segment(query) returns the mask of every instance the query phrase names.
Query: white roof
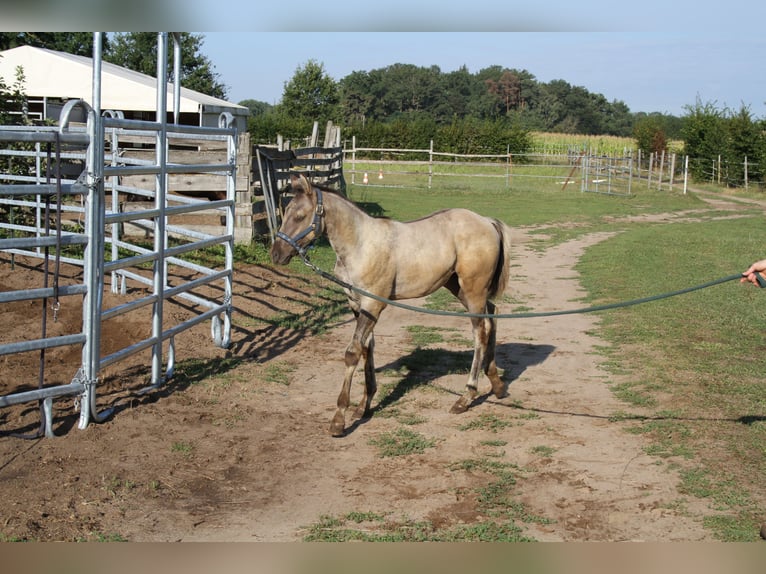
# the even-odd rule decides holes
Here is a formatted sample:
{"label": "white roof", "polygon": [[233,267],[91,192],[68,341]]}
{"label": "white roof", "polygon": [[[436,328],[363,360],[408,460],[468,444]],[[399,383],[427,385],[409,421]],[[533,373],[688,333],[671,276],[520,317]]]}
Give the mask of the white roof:
{"label": "white roof", "polygon": [[[0,74],[6,86],[10,88],[16,83],[16,67],[22,66],[25,78],[23,91],[29,97],[46,97],[66,99],[81,99],[92,104],[92,83],[93,67],[91,58],[26,45],[0,52]],[[156,111],[157,105],[156,87],[158,81],[153,77],[102,61],[101,88],[101,110],[123,110]],[[236,115],[247,113],[247,108],[182,87],[180,97],[180,111],[196,113],[208,108],[226,108]],[[168,111],[173,111],[173,83],[168,83]]]}

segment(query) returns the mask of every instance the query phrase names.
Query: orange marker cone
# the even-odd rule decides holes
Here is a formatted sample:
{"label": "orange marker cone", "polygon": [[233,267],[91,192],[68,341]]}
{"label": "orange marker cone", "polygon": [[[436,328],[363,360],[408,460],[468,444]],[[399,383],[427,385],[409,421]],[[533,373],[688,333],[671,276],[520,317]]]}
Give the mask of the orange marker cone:
{"label": "orange marker cone", "polygon": [[368,175],[365,171],[363,179],[363,184],[368,184]]}
{"label": "orange marker cone", "polygon": [[382,169],[380,169],[378,177],[378,179],[382,180],[383,178],[383,173]]}

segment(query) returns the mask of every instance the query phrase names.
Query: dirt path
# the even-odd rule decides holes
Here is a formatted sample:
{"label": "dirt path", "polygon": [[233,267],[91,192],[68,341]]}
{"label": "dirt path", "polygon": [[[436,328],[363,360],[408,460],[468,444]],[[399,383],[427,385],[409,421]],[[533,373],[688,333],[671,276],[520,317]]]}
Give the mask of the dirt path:
{"label": "dirt path", "polygon": [[[679,505],[678,478],[668,462],[646,455],[642,437],[624,432],[628,423],[609,418],[625,408],[608,389],[617,380],[599,367],[597,317],[584,314],[500,322],[497,361],[510,385],[507,398],[489,397],[463,415],[449,415],[449,407],[463,390],[471,358],[469,321],[387,308],[376,330],[376,363],[381,391],[374,415],[339,440],[327,434],[343,370],[343,351],[353,327],[347,320],[319,337],[297,337],[287,329],[250,321],[302,297],[300,282],[267,268],[243,267],[237,271],[235,303],[239,309],[232,352],[209,350],[208,327],[178,339],[177,359],[196,357],[218,361],[208,375],[139,400],[129,392],[147,372],[140,363],[111,374],[109,399],[121,406],[111,421],[82,430],[70,429],[63,438],[31,441],[0,437],[0,493],[6,502],[0,513],[0,534],[7,539],[64,540],[118,538],[134,541],[300,541],[323,516],[342,517],[352,513],[375,513],[395,524],[425,522],[444,529],[488,519],[477,490],[494,478],[466,461],[492,461],[514,469],[515,481],[506,487],[509,498],[523,504],[523,514],[533,521],[516,520],[527,537],[543,541],[597,540],[698,541],[710,539],[693,500]],[[527,248],[528,233],[516,230],[510,294],[514,302],[499,307],[507,313],[520,302],[538,312],[583,306],[576,300],[583,295],[574,267],[585,248],[609,236],[594,233],[541,252]],[[371,441],[404,426],[434,442],[421,454],[382,458]],[[445,340],[429,347],[438,351],[415,349],[407,325],[436,328]],[[59,406],[58,417],[75,417],[71,406]],[[30,413],[4,414],[6,426]],[[269,381],[281,372],[290,384]],[[417,424],[403,425],[403,421],[419,417]]]}

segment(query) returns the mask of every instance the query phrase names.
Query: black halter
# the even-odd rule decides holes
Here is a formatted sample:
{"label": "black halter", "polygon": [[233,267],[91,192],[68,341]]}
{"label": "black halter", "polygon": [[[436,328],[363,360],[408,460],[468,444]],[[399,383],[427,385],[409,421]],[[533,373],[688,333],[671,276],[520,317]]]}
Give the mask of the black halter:
{"label": "black halter", "polygon": [[305,259],[306,255],[306,251],[318,237],[320,233],[315,233],[314,237],[305,247],[301,247],[298,242],[312,232],[314,232],[321,227],[321,219],[324,214],[323,196],[321,189],[315,188],[317,199],[317,203],[315,209],[314,216],[310,225],[294,237],[291,237],[280,231],[277,232],[276,237],[283,240],[293,247],[301,257]]}

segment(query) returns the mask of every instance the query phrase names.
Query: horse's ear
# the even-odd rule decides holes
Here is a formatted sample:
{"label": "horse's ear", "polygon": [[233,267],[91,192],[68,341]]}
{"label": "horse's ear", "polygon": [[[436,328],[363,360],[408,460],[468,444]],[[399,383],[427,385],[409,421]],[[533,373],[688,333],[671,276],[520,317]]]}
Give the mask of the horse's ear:
{"label": "horse's ear", "polygon": [[292,174],[290,180],[291,186],[295,192],[303,191],[305,193],[310,195],[313,192],[312,187],[305,175],[301,174]]}

